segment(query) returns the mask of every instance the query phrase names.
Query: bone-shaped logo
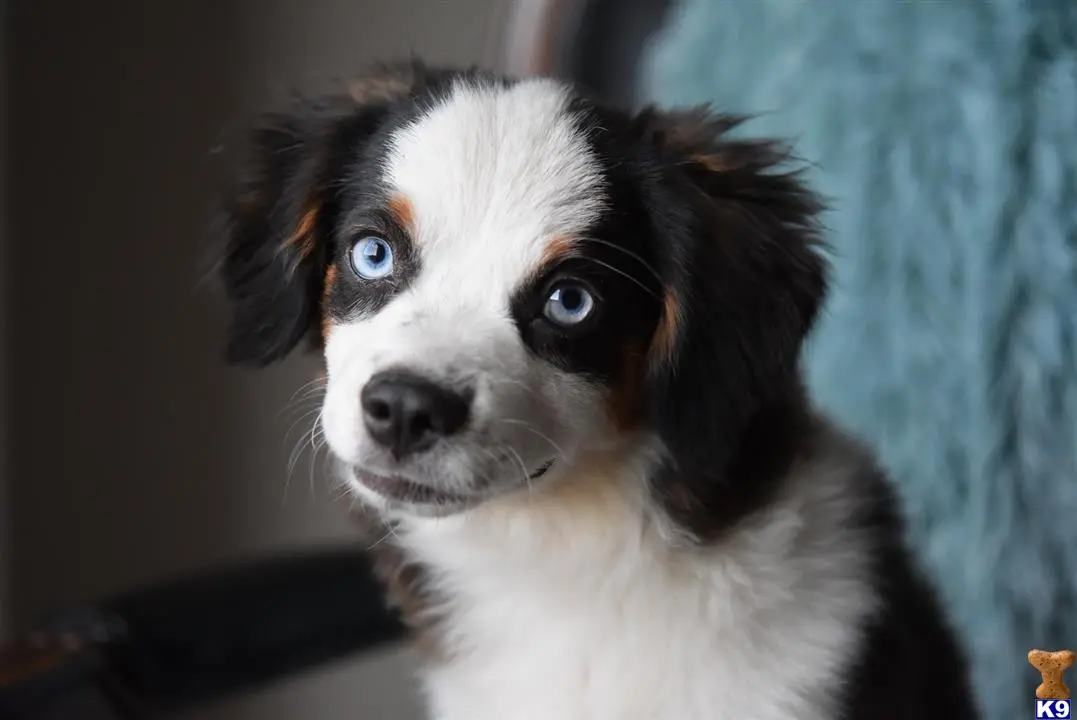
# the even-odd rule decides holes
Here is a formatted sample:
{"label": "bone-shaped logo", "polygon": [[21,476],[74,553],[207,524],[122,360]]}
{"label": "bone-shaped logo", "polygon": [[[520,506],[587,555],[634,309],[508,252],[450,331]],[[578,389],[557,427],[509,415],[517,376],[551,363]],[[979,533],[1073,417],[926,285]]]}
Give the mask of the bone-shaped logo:
{"label": "bone-shaped logo", "polygon": [[1076,657],[1074,651],[1068,650],[1053,652],[1041,650],[1031,650],[1028,654],[1028,662],[1041,673],[1042,683],[1036,688],[1036,695],[1037,699],[1069,700],[1071,696],[1070,690],[1063,681],[1062,677],[1065,670],[1073,665]]}

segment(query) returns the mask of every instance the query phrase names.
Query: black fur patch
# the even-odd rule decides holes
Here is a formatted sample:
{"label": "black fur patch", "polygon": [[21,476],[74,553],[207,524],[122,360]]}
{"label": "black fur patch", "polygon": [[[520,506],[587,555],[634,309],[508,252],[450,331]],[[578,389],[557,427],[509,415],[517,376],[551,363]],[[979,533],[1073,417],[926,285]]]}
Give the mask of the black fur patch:
{"label": "black fur patch", "polygon": [[855,523],[871,541],[874,549],[870,569],[872,585],[880,595],[882,606],[863,629],[862,646],[853,665],[842,679],[840,720],[871,718],[879,720],[945,720],[958,715],[968,718],[978,717],[965,654],[934,589],[905,546],[898,500],[885,476],[865,457],[860,486],[868,500]]}

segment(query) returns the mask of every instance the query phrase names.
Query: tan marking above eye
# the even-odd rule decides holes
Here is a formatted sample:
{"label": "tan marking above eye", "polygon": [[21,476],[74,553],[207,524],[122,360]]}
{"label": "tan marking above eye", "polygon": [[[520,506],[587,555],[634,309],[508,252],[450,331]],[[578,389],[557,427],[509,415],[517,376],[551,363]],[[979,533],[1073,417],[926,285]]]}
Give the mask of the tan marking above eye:
{"label": "tan marking above eye", "polygon": [[398,194],[392,197],[388,203],[388,209],[398,224],[414,239],[417,233],[417,228],[414,208],[411,202],[406,196]]}
{"label": "tan marking above eye", "polygon": [[572,255],[578,245],[574,238],[562,235],[557,235],[549,239],[543,248],[542,256],[538,263],[529,274],[530,279],[541,278],[546,271],[560,261]]}
{"label": "tan marking above eye", "polygon": [[555,236],[547,242],[544,249],[541,263],[544,268],[557,262],[572,253],[576,246],[575,242],[572,238],[565,236]]}

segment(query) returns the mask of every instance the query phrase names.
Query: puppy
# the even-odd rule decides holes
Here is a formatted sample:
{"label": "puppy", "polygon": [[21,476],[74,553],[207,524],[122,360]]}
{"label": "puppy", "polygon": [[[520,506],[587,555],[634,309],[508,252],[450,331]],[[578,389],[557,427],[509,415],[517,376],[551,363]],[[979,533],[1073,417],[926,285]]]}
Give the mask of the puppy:
{"label": "puppy", "polygon": [[922,720],[973,716],[962,654],[933,591],[903,546],[901,521],[893,491],[868,452],[817,413],[805,393],[798,366],[801,346],[826,295],[826,266],[820,251],[819,205],[778,143],[731,138],[739,119],[700,111],[627,114],[602,105],[566,83],[412,65],[379,68],[335,96],[301,101],[255,130],[245,168],[227,202],[223,280],[234,311],[228,353],[234,362],[267,365],[309,340],[325,354],[326,388],[320,423],[343,477],[368,509],[394,529],[391,541],[379,545],[383,572],[425,652],[424,685],[436,720]]}

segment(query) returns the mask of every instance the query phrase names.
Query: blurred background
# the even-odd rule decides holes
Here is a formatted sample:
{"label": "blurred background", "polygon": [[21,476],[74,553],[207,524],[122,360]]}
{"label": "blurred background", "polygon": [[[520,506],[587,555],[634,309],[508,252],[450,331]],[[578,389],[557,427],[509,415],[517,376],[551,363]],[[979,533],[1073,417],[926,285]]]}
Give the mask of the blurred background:
{"label": "blurred background", "polygon": [[[319,369],[316,359],[299,356],[261,373],[231,369],[221,362],[225,313],[205,264],[212,208],[227,171],[221,153],[259,110],[276,107],[294,91],[315,92],[362,69],[369,61],[417,54],[432,63],[471,64],[572,77],[619,105],[714,103],[726,110],[760,115],[744,132],[790,137],[834,208],[827,218],[834,247],[835,287],[827,312],[809,347],[808,373],[819,402],[878,448],[910,507],[911,537],[940,586],[971,651],[980,704],[991,720],[1008,720],[1027,710],[1037,677],[1025,661],[1027,649],[1077,647],[1077,5],[1070,0],[921,0],[855,3],[847,0],[251,0],[171,2],[40,0],[4,3],[2,255],[0,483],[0,636],[11,636],[47,612],[188,573],[301,548],[354,541],[347,507],[308,450],[290,461],[309,436],[310,417],[293,396]],[[325,666],[195,712],[197,718],[418,718],[421,705],[408,652],[391,648]]]}

